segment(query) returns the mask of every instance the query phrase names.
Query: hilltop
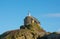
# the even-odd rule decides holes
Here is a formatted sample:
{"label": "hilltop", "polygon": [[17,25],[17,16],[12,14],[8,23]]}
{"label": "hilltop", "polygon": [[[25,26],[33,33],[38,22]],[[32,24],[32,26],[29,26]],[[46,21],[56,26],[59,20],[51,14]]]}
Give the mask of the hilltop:
{"label": "hilltop", "polygon": [[50,33],[51,32],[47,32],[42,28],[41,27],[40,22],[37,20],[39,19],[37,19],[29,14],[29,15],[24,18],[24,25],[22,25],[21,24],[20,29],[8,31],[4,33],[1,35],[0,34],[0,39],[60,39],[60,34],[56,32]]}

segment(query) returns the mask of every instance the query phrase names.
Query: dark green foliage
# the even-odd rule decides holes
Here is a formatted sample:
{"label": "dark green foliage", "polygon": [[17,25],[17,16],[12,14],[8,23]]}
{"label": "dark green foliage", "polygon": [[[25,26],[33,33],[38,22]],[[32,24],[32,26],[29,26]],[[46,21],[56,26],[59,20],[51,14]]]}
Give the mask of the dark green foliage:
{"label": "dark green foliage", "polygon": [[57,32],[53,32],[52,34],[57,34]]}
{"label": "dark green foliage", "polygon": [[1,39],[1,35],[0,34],[0,39]]}
{"label": "dark green foliage", "polygon": [[21,25],[23,26],[20,26],[20,29],[25,29],[25,26]]}
{"label": "dark green foliage", "polygon": [[37,39],[41,39],[40,35],[39,37],[38,35]]}
{"label": "dark green foliage", "polygon": [[43,30],[43,28],[40,28],[42,27],[35,23],[32,25],[37,28],[39,30]]}
{"label": "dark green foliage", "polygon": [[27,29],[31,29],[33,26],[30,24],[25,26]]}

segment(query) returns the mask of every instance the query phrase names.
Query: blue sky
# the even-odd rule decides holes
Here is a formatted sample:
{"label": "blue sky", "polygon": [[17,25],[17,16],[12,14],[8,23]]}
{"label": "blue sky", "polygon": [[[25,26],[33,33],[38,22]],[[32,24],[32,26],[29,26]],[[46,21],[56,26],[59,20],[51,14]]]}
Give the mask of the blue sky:
{"label": "blue sky", "polygon": [[27,15],[28,11],[29,10],[32,16],[36,17],[41,23],[41,27],[45,29],[43,30],[46,30],[48,32],[55,32],[55,31],[59,32],[60,30],[60,0],[0,0],[0,34],[1,34],[7,31],[12,30],[19,29],[22,24],[23,26],[24,20],[24,19]]}

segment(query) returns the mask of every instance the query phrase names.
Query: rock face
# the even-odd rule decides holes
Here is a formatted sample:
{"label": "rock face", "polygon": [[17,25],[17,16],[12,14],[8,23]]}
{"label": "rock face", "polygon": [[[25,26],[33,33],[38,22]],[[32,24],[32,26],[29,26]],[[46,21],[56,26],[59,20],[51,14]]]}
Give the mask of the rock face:
{"label": "rock face", "polygon": [[0,34],[0,39],[60,39],[60,34],[53,33],[49,33],[42,29],[39,21],[35,18],[29,15],[30,16],[25,17],[24,21],[24,25],[20,26],[20,29],[9,31],[6,32],[1,35]]}
{"label": "rock face", "polygon": [[24,21],[24,25],[28,25],[33,23],[41,25],[40,24],[40,23],[35,17],[31,16],[26,16],[28,17],[25,17]]}

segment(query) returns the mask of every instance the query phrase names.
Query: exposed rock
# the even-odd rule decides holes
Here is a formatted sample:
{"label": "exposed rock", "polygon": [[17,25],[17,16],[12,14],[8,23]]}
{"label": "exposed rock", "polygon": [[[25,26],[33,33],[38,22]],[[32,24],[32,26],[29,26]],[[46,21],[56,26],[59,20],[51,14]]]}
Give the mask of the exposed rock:
{"label": "exposed rock", "polygon": [[24,25],[20,26],[20,29],[16,30],[8,31],[4,33],[1,35],[0,34],[0,39],[60,39],[60,34],[47,32],[42,28],[41,27],[40,23],[36,18],[29,15],[30,16],[27,16],[24,20]]}

